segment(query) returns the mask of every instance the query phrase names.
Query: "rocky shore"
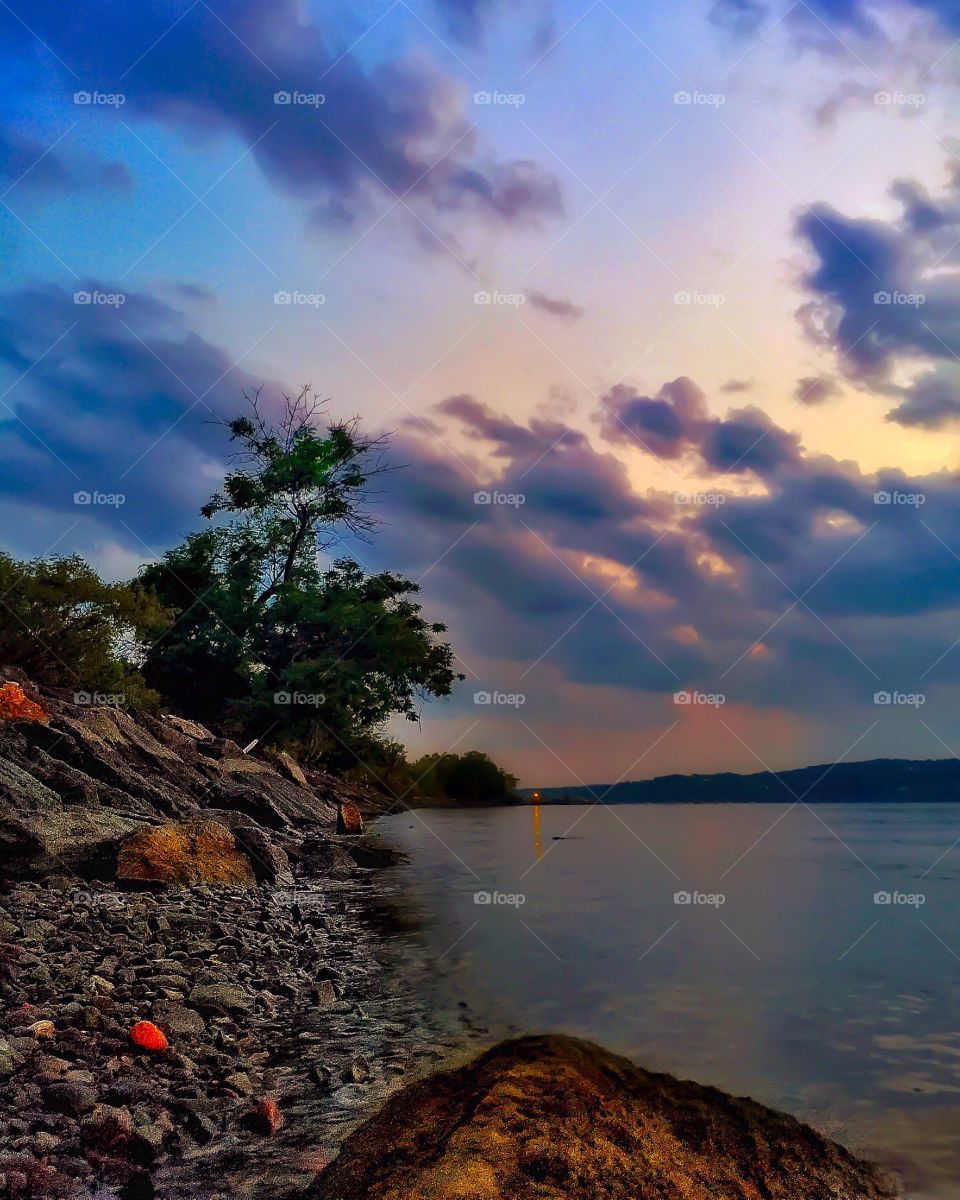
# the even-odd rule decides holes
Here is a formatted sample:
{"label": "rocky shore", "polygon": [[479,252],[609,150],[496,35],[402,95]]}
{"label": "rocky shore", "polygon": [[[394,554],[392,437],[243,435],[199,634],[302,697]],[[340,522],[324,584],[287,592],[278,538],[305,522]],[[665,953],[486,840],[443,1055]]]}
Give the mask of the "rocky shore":
{"label": "rocky shore", "polygon": [[[53,1197],[65,1200],[212,1200],[234,1196],[267,1197],[312,1179],[352,1124],[397,1082],[443,1057],[460,1039],[427,1014],[416,963],[392,926],[383,873],[397,858],[362,829],[359,813],[377,811],[377,799],[324,775],[306,776],[291,759],[258,756],[186,720],[129,714],[63,693],[35,689],[18,682],[16,719],[0,723],[0,1195],[15,1200]],[[163,1048],[150,1050],[133,1040],[141,1022]]]}
{"label": "rocky shore", "polygon": [[[421,1009],[414,966],[395,943],[395,932],[371,921],[381,886],[353,864],[330,868],[321,883],[247,889],[200,886],[159,895],[17,883],[3,898],[2,937],[5,1009],[0,1054],[0,1196],[95,1200],[265,1198],[306,1185],[333,1154],[345,1132],[398,1082],[433,1065],[454,1047],[456,1038]],[[157,1024],[170,1043],[161,1053],[140,1048],[131,1041],[130,1030],[144,1019]]]}
{"label": "rocky shore", "polygon": [[0,1198],[6,1200],[437,1200],[621,1200],[890,1200],[898,1193],[871,1168],[793,1119],[716,1091],[644,1071],[598,1048],[569,1038],[527,1038],[492,1048],[477,1061],[435,1074],[487,1034],[464,1010],[431,1004],[433,977],[405,928],[397,855],[362,828],[377,799],[280,756],[264,757],[178,717],[136,716],[8,679],[0,713]]}

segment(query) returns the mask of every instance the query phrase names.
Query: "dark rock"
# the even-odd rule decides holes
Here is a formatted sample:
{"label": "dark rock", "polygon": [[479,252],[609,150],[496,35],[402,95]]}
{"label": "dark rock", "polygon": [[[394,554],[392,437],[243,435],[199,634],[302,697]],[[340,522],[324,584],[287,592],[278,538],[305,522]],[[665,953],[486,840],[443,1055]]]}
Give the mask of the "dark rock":
{"label": "dark rock", "polygon": [[572,1197],[611,1200],[691,1200],[695,1197],[779,1200],[892,1200],[899,1193],[873,1167],[786,1115],[700,1085],[650,1073],[588,1042],[552,1035],[503,1043],[467,1066],[414,1083],[393,1096],[380,1111],[348,1137],[338,1156],[306,1191],[306,1200],[409,1200],[413,1197],[447,1200],[567,1200]]}
{"label": "dark rock", "polygon": [[154,1020],[164,1032],[175,1037],[180,1036],[200,1036],[207,1033],[206,1024],[202,1015],[197,1010],[175,1002],[161,1000],[156,1002],[153,1007]]}
{"label": "dark rock", "polygon": [[56,1112],[81,1114],[90,1111],[96,1102],[96,1092],[92,1087],[80,1083],[63,1080],[48,1084],[43,1090],[44,1100],[48,1108]]}
{"label": "dark rock", "polygon": [[80,1122],[81,1136],[87,1144],[105,1151],[115,1150],[128,1142],[133,1131],[133,1118],[126,1108],[116,1107],[106,1104],[97,1104],[91,1113]]}
{"label": "dark rock", "polygon": [[200,984],[192,990],[189,996],[189,1003],[195,1007],[226,1013],[234,1011],[249,1011],[253,1006],[253,999],[242,987],[224,983]]}

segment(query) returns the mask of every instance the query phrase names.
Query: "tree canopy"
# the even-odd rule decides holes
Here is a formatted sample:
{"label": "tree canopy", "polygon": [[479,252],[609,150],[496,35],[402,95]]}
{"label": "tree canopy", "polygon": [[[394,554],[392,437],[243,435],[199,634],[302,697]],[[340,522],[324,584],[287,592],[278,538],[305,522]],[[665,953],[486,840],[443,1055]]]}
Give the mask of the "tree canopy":
{"label": "tree canopy", "polygon": [[347,556],[322,566],[319,555],[345,533],[367,536],[375,524],[364,506],[364,490],[370,479],[386,469],[380,455],[381,441],[360,437],[355,420],[319,426],[317,399],[306,390],[287,402],[276,424],[265,420],[258,395],[251,402],[253,417],[239,417],[225,424],[239,448],[223,487],[201,511],[210,520],[226,514],[230,519],[191,536],[141,573],[141,586],[175,617],[172,629],[147,655],[145,677],[185,713],[296,749],[306,759],[341,768],[355,764],[364,737],[397,715],[415,721],[425,698],[448,696],[457,678],[452,649],[440,638],[446,627],[422,617],[417,584],[392,572],[367,573]]}

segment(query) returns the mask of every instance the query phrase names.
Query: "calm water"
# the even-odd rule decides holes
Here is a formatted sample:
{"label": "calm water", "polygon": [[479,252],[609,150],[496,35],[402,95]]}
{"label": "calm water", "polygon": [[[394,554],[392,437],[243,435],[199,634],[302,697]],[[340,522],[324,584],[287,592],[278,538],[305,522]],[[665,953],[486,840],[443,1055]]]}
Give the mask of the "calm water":
{"label": "calm water", "polygon": [[[404,813],[379,823],[386,838],[412,852],[406,883],[425,922],[420,934],[440,964],[446,1002],[466,1000],[493,1037],[516,1031],[562,1030],[595,1039],[651,1067],[714,1084],[794,1113],[850,1146],[898,1168],[915,1200],[953,1200],[960,1192],[960,849],[960,805],[909,805],[781,807],[771,805],[567,807]],[[478,891],[524,898],[522,903],[475,903]],[[676,903],[675,893],[698,893],[699,903]],[[893,904],[875,903],[877,892],[896,894]]]}

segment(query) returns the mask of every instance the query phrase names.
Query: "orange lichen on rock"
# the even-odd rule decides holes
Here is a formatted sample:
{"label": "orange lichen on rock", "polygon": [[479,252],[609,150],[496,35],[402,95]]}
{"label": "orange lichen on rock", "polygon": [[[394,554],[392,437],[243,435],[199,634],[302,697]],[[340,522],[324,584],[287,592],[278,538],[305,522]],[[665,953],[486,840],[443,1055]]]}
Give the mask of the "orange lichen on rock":
{"label": "orange lichen on rock", "polygon": [[218,883],[252,887],[255,882],[253,868],[247,855],[237,848],[233,834],[225,827],[214,821],[199,820],[148,827],[138,831],[125,842],[118,855],[117,880],[179,884]]}
{"label": "orange lichen on rock", "polygon": [[549,1200],[602,1197],[606,1200],[704,1200],[708,1196],[747,1200],[811,1200],[830,1196],[861,1200],[895,1200],[901,1190],[874,1167],[789,1116],[701,1085],[649,1072],[590,1043],[557,1035],[506,1041],[465,1066],[414,1082],[388,1099],[382,1109],[345,1139],[337,1158],[303,1191],[302,1200]]}
{"label": "orange lichen on rock", "polygon": [[0,720],[11,722],[23,721],[28,722],[48,723],[49,717],[43,708],[27,696],[20,685],[14,682],[5,682],[0,688]]}
{"label": "orange lichen on rock", "polygon": [[169,1044],[167,1037],[159,1027],[150,1021],[140,1021],[131,1028],[130,1033],[131,1040],[140,1047],[151,1051],[161,1051],[166,1049]]}
{"label": "orange lichen on rock", "polygon": [[55,1029],[54,1024],[51,1020],[40,1020],[29,1026],[28,1031],[35,1039],[42,1040],[54,1038]]}
{"label": "orange lichen on rock", "polygon": [[339,807],[337,826],[337,832],[343,834],[358,835],[364,833],[364,826],[362,816],[357,805],[350,801],[344,801]]}

